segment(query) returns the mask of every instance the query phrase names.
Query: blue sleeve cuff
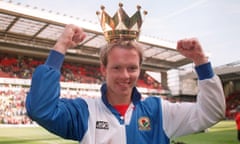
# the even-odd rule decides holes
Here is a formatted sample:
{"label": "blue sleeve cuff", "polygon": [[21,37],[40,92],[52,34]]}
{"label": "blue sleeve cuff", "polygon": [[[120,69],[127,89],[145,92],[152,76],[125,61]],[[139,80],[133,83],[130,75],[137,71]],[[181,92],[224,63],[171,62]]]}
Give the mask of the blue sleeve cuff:
{"label": "blue sleeve cuff", "polygon": [[210,62],[203,64],[196,67],[195,68],[196,71],[198,76],[198,79],[201,80],[212,78],[214,75],[214,73]]}
{"label": "blue sleeve cuff", "polygon": [[45,63],[47,65],[55,69],[60,70],[62,65],[64,61],[64,55],[54,50],[51,50],[47,59]]}

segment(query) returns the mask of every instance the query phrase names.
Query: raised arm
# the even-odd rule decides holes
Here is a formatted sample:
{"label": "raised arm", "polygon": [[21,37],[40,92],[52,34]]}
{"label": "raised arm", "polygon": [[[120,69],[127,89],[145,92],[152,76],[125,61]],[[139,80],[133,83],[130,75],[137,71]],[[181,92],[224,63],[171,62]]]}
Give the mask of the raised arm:
{"label": "raised arm", "polygon": [[201,131],[212,126],[221,120],[225,118],[225,109],[226,105],[225,102],[225,98],[221,82],[218,76],[214,72],[211,65],[203,51],[201,46],[197,39],[191,38],[193,39],[188,39],[180,40],[177,44],[177,50],[183,55],[192,60],[195,64],[195,68],[199,79],[198,83],[198,87],[199,91],[197,95],[197,99],[196,103],[190,103],[186,102],[178,103],[171,103],[167,101],[163,101],[162,106],[163,104],[163,121],[164,129],[169,137],[176,137]]}
{"label": "raised arm", "polygon": [[82,30],[82,29],[74,25],[67,25],[64,31],[57,41],[55,45],[53,50],[51,50],[45,64],[38,66],[35,70],[33,74],[30,91],[27,95],[26,102],[26,107],[28,116],[42,126],[51,132],[65,138],[80,140],[83,136],[85,130],[86,130],[88,114],[87,106],[85,101],[81,99],[77,99],[73,100],[69,99],[60,99],[60,78],[61,74],[60,70],[64,59],[64,55],[68,49],[76,46],[80,42],[84,39],[85,35]]}

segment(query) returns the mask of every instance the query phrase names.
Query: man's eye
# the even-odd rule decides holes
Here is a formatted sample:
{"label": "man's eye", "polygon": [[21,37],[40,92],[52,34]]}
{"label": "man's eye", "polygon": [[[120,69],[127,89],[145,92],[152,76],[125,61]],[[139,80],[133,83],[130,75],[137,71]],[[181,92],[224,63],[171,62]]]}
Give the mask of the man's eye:
{"label": "man's eye", "polygon": [[117,66],[112,68],[115,69],[117,69],[115,70],[121,69]]}
{"label": "man's eye", "polygon": [[138,68],[136,67],[130,67],[129,69],[130,71],[134,71]]}

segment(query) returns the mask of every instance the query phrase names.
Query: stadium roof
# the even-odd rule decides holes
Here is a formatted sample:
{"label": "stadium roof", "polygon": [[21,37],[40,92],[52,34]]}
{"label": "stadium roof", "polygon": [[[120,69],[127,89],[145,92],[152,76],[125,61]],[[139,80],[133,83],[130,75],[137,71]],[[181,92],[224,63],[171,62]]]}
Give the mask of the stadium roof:
{"label": "stadium roof", "polygon": [[[238,61],[234,61],[234,62],[219,66],[214,68],[214,72],[220,77],[222,82],[237,81],[239,81],[240,79],[240,60],[236,60]],[[181,75],[181,79],[197,79],[197,77],[196,72],[192,70],[190,72],[189,70],[185,72],[184,73],[184,68]]]}
{"label": "stadium roof", "polygon": [[[103,36],[102,31],[99,24],[82,20],[78,18],[72,17],[58,13],[54,13],[51,11],[47,11],[36,7],[24,6],[20,4],[14,4],[10,2],[6,2],[0,1],[0,51],[2,51],[28,55],[41,56],[46,56],[52,47],[63,30],[65,25],[70,23],[75,24],[83,28],[87,34],[87,38],[74,49],[69,49],[66,56],[66,60],[74,60],[89,63],[95,64],[99,64],[99,51],[102,46],[106,44],[106,42]],[[187,64],[191,62],[176,51],[175,47],[175,43],[152,38],[141,35],[139,41],[143,46],[146,59],[143,64],[143,69],[147,70],[156,71],[165,71],[176,68],[183,65]]]}

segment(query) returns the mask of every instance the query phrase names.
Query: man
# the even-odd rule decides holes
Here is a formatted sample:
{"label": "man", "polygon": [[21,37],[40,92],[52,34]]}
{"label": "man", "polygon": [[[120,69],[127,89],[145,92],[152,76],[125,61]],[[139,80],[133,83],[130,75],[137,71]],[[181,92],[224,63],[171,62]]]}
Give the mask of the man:
{"label": "man", "polygon": [[63,33],[57,41],[53,49],[50,53],[44,65],[40,65],[35,71],[33,75],[31,88],[26,100],[26,106],[29,117],[51,132],[64,138],[69,139],[76,140],[84,144],[140,144],[170,144],[169,138],[172,138],[201,131],[215,124],[224,118],[225,110],[225,100],[220,79],[214,73],[210,63],[204,53],[199,43],[196,39],[186,39],[180,40],[177,44],[177,50],[195,63],[199,81],[199,92],[196,103],[171,103],[158,97],[149,97],[143,100],[135,85],[140,73],[141,66],[143,59],[143,55],[138,43],[134,41],[118,40],[112,42],[102,49],[100,54],[101,68],[102,73],[106,81],[101,88],[101,98],[93,99],[84,99],[80,98],[74,99],[59,99],[60,91],[60,87],[59,83],[60,77],[60,71],[67,49],[74,47],[85,38],[85,34],[82,29],[74,25],[67,25]]}

